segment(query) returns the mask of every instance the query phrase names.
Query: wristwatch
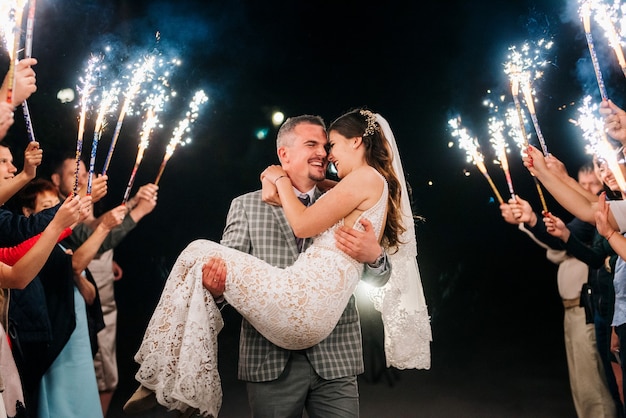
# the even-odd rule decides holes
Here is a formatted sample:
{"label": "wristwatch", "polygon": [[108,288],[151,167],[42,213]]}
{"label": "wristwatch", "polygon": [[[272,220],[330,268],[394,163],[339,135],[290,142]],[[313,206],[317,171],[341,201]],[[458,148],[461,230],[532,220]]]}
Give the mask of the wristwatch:
{"label": "wristwatch", "polygon": [[381,253],[376,260],[372,263],[368,263],[368,265],[372,268],[377,268],[381,267],[384,263],[386,256],[384,249],[382,249]]}

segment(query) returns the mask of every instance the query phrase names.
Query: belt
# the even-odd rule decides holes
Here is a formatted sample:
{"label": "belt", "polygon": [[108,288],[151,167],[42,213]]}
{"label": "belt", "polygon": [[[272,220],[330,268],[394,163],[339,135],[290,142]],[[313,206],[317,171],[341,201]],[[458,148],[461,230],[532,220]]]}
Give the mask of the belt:
{"label": "belt", "polygon": [[565,309],[569,309],[580,306],[580,298],[576,298],[574,299],[562,299],[563,305]]}

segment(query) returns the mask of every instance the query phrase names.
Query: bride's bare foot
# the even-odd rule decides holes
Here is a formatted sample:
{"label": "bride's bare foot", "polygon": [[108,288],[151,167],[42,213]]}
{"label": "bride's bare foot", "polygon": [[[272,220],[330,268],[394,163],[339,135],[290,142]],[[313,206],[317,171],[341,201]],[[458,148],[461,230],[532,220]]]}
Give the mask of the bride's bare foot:
{"label": "bride's bare foot", "polygon": [[124,406],[123,411],[129,414],[136,414],[141,413],[150,409],[157,405],[156,397],[155,393],[151,390],[141,385],[138,388]]}

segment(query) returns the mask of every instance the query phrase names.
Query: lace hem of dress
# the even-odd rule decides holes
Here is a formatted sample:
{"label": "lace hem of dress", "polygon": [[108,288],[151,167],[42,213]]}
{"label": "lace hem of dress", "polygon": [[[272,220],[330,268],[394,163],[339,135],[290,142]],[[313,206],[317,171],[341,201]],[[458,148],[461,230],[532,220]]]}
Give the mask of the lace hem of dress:
{"label": "lace hem of dress", "polygon": [[162,299],[171,301],[159,304],[147,328],[142,344],[134,359],[141,365],[135,377],[138,382],[155,392],[158,403],[170,410],[186,411],[190,408],[197,408],[202,416],[217,417],[222,404],[222,391],[217,362],[217,336],[224,324],[218,308],[210,295],[202,286],[202,281],[193,279],[201,276],[201,263],[181,257],[171,273],[177,279],[167,280]]}
{"label": "lace hem of dress", "polygon": [[384,287],[370,289],[369,296],[373,303],[376,310],[381,312],[385,337],[385,353],[387,365],[402,369],[414,368],[419,369],[429,369],[431,364],[430,345],[432,338],[432,332],[426,302],[424,296],[416,256],[404,248],[397,253],[390,255],[392,267],[391,277]]}

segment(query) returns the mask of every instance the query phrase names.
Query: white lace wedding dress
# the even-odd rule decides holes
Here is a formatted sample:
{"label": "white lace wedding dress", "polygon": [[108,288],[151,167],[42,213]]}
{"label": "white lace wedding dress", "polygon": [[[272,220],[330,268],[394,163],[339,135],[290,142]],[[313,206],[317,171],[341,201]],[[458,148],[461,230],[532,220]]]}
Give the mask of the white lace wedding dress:
{"label": "white lace wedding dress", "polygon": [[[142,385],[154,391],[159,403],[169,408],[184,411],[190,406],[198,409],[203,416],[217,416],[221,406],[222,390],[217,364],[217,336],[223,325],[222,317],[211,295],[202,285],[202,266],[210,256],[218,256],[225,260],[227,268],[225,299],[265,337],[278,346],[294,350],[307,348],[317,344],[328,336],[335,327],[362,275],[364,266],[336,248],[334,230],[344,222],[339,222],[333,227],[317,236],[310,247],[302,253],[293,265],[283,269],[276,268],[253,256],[206,240],[194,240],[180,255],[173,267],[135,358],[140,365],[136,378]],[[385,217],[388,194],[388,184],[384,181],[384,189],[378,202],[360,216],[371,221],[376,235],[380,233]],[[354,228],[363,228],[357,220]]]}

